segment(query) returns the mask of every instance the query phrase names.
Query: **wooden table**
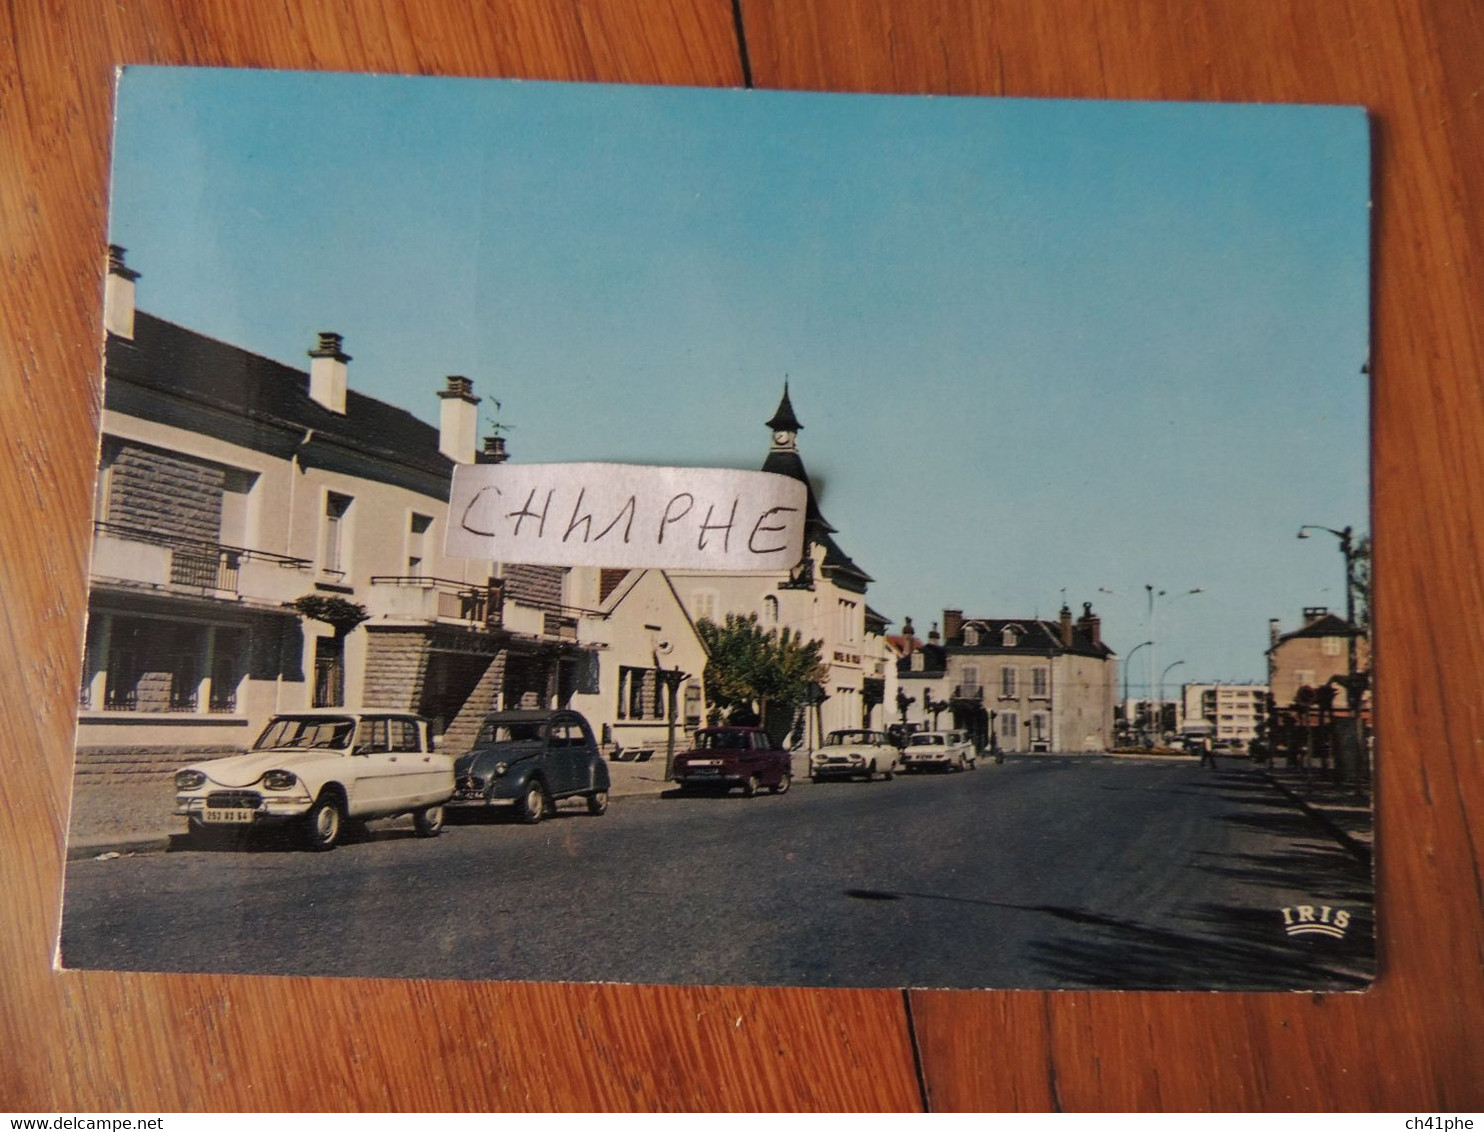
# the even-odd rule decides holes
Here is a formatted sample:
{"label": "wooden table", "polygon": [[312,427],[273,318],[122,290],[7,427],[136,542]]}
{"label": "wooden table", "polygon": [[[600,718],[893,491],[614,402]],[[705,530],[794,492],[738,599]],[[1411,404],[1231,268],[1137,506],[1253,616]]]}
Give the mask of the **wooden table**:
{"label": "wooden table", "polygon": [[[17,1],[0,20],[0,214],[4,275],[0,320],[0,748],[6,793],[0,811],[0,1108],[52,1111],[329,1108],[870,1109],[1477,1109],[1484,1106],[1484,891],[1479,869],[1484,807],[1484,380],[1484,9],[1472,0],[863,0],[859,3],[744,0],[322,0],[143,0],[122,4]],[[1373,111],[1376,145],[1375,470],[1382,979],[1367,996],[742,990],[54,973],[51,968],[69,787],[98,407],[99,335],[112,67],[126,62],[382,71],[677,84],[998,95],[1361,103]]]}

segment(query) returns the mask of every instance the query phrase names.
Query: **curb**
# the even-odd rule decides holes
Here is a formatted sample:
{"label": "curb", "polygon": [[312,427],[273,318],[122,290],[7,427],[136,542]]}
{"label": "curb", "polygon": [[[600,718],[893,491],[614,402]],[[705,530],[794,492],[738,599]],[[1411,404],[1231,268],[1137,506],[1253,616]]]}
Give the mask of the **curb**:
{"label": "curb", "polygon": [[94,859],[109,853],[124,855],[159,852],[163,852],[169,849],[173,838],[179,835],[170,831],[138,834],[125,834],[108,837],[91,838],[80,842],[68,844],[66,856],[67,861]]}
{"label": "curb", "polygon": [[1372,862],[1372,848],[1342,828],[1320,809],[1315,807],[1281,780],[1269,772],[1264,772],[1264,777],[1300,807],[1303,812],[1321,826],[1325,831],[1363,864],[1370,868]]}

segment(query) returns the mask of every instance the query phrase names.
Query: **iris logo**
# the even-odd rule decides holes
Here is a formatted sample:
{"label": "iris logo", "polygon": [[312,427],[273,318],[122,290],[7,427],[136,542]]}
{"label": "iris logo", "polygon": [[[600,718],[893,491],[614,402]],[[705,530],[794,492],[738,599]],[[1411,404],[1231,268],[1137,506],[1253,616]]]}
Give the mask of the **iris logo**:
{"label": "iris logo", "polygon": [[1285,931],[1289,936],[1312,935],[1323,935],[1338,939],[1344,938],[1352,918],[1350,912],[1325,905],[1303,904],[1281,908]]}

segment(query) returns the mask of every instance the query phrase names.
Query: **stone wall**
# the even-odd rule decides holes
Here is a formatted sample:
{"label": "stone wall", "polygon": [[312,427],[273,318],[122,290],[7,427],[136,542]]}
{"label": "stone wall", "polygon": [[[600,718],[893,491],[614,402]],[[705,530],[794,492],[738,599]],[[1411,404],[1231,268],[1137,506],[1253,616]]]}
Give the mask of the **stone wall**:
{"label": "stone wall", "polygon": [[127,442],[119,447],[111,463],[107,517],[109,522],[177,537],[212,543],[220,541],[222,505],[226,476],[224,468],[165,451]]}
{"label": "stone wall", "polygon": [[563,580],[567,572],[566,568],[517,564],[509,564],[504,567],[505,594],[507,599],[531,606],[555,608],[562,604]]}
{"label": "stone wall", "polygon": [[426,674],[428,655],[428,639],[425,633],[414,631],[378,631],[369,633],[362,700],[364,706],[414,711],[418,708]]}

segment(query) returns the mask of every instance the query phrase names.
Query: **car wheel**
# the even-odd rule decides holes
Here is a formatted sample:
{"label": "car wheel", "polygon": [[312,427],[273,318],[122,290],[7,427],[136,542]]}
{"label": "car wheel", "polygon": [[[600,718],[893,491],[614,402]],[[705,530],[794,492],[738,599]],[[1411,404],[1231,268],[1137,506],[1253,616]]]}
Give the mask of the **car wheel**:
{"label": "car wheel", "polygon": [[742,788],[744,796],[750,798],[756,796],[760,785],[758,777],[755,774],[750,776],[743,784]]}
{"label": "car wheel", "polygon": [[893,781],[895,771],[889,767],[883,774],[883,779],[886,781]]}
{"label": "car wheel", "polygon": [[602,790],[588,795],[586,799],[588,812],[593,815],[601,815],[605,813],[608,807],[609,797],[608,791]]}
{"label": "car wheel", "polygon": [[868,783],[875,782],[877,775],[877,765],[873,759],[868,766],[864,780]]}
{"label": "car wheel", "polygon": [[770,792],[776,795],[787,793],[791,785],[791,774],[785,772],[778,782],[770,787]]}
{"label": "car wheel", "polygon": [[443,805],[436,805],[416,811],[413,815],[414,828],[418,837],[429,838],[437,836],[443,827],[445,817]]}
{"label": "car wheel", "polygon": [[307,847],[315,851],[327,851],[333,849],[339,842],[345,817],[341,802],[337,796],[330,794],[321,794],[304,819],[304,836]]}
{"label": "car wheel", "polygon": [[517,809],[521,820],[527,824],[535,824],[541,821],[546,814],[548,808],[546,795],[543,787],[540,782],[532,781],[518,804]]}

